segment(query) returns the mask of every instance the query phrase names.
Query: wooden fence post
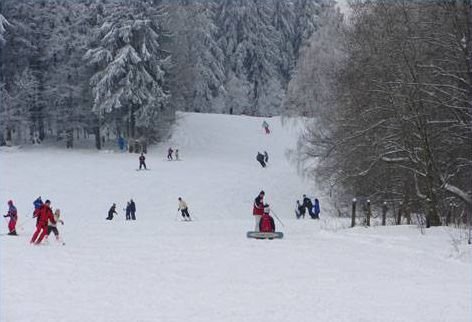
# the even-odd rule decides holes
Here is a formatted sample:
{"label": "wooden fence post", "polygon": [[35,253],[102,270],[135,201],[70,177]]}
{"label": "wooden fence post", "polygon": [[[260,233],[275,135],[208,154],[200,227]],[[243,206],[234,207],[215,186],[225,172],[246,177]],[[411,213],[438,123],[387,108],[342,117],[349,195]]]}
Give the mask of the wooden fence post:
{"label": "wooden fence post", "polygon": [[371,212],[371,205],[370,200],[367,200],[367,212],[366,225],[369,226],[370,226]]}
{"label": "wooden fence post", "polygon": [[384,202],[382,208],[382,226],[385,226],[386,224],[386,216],[388,208],[387,206],[387,202]]}
{"label": "wooden fence post", "polygon": [[351,228],[355,226],[356,222],[355,223],[356,217],[356,200],[357,202],[356,198],[353,198],[352,201],[352,211],[351,224]]}

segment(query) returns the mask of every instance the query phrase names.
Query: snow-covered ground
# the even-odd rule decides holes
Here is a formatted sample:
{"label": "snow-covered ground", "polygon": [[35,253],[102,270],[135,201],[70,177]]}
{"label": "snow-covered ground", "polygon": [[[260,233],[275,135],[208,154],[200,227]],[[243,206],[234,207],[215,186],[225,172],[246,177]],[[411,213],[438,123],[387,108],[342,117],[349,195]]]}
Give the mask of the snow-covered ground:
{"label": "snow-covered ground", "polygon": [[[14,199],[19,211],[18,237],[0,236],[0,321],[298,321],[470,321],[472,317],[471,249],[463,243],[453,244],[461,234],[453,229],[439,228],[428,230],[424,236],[413,226],[344,229],[345,223],[330,213],[329,200],[296,173],[295,168],[286,160],[287,150],[295,145],[297,127],[282,127],[279,117],[268,119],[273,134],[264,135],[261,118],[183,113],[169,142],[150,150],[146,161],[152,171],[135,171],[138,165],[137,155],[112,151],[48,149],[4,149],[0,151],[0,198],[2,213],[7,213],[7,200]],[[52,200],[53,208],[61,208],[65,225],[59,228],[67,245],[60,246],[51,239],[46,246],[30,246],[29,240],[34,230],[32,202],[38,195]],[[246,231],[253,229],[252,202],[262,188],[266,191],[266,200],[286,226],[276,225],[286,234],[283,240],[254,240],[246,238]],[[293,215],[294,201],[304,193],[321,198],[322,221],[296,220]],[[196,220],[188,223],[177,221],[177,199],[180,195],[188,202],[190,212]],[[122,209],[131,197],[137,203],[137,222],[125,222]],[[267,150],[270,156],[269,167],[263,170],[255,160],[256,152]],[[179,148],[182,162],[165,161],[168,146]],[[105,220],[108,209],[115,201],[120,214],[112,221]],[[0,231],[8,231],[4,222]]]}

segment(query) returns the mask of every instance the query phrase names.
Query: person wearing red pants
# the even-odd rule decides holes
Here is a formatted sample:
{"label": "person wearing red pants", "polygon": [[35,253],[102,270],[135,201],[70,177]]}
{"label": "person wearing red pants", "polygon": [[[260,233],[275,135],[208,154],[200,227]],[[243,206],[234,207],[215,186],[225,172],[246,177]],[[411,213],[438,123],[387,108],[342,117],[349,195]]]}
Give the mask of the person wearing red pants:
{"label": "person wearing red pants", "polygon": [[[43,239],[47,234],[48,230],[48,221],[54,224],[56,224],[50,205],[51,204],[50,200],[46,200],[44,204],[39,209],[38,219],[36,227],[36,231],[34,233],[30,242],[32,244],[40,244]],[[38,237],[39,234],[39,239]]]}
{"label": "person wearing red pants", "polygon": [[6,217],[10,217],[10,219],[8,225],[9,232],[8,235],[17,235],[16,230],[16,223],[18,218],[17,215],[17,210],[15,206],[14,207],[13,202],[14,201],[10,200],[8,202],[9,209],[7,215],[3,216],[6,218]]}

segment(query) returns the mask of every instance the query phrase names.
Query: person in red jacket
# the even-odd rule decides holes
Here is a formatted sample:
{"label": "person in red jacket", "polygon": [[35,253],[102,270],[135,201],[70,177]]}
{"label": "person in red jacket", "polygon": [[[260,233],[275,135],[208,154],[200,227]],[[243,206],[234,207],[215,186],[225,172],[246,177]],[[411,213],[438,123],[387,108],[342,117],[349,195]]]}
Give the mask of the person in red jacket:
{"label": "person in red jacket", "polygon": [[6,218],[6,217],[10,217],[10,219],[8,225],[9,232],[8,235],[17,235],[16,230],[16,225],[18,217],[17,214],[17,210],[15,206],[14,207],[13,202],[14,201],[10,200],[8,202],[9,209],[7,215],[3,216]]}
{"label": "person in red jacket", "polygon": [[[30,242],[32,244],[40,244],[43,239],[47,234],[48,230],[48,221],[52,223],[52,224],[56,224],[50,204],[51,204],[50,200],[46,200],[39,210],[38,221],[37,220],[36,230],[34,233]],[[38,237],[39,234],[39,239]]]}
{"label": "person in red jacket", "polygon": [[261,218],[259,226],[260,230],[260,232],[275,232],[275,224],[274,220],[270,215],[270,209],[268,204],[264,204],[264,212]]}
{"label": "person in red jacket", "polygon": [[264,212],[264,204],[263,199],[265,195],[265,191],[261,191],[257,197],[255,199],[253,207],[253,213],[255,220],[255,231],[259,231],[259,226],[260,220]]}

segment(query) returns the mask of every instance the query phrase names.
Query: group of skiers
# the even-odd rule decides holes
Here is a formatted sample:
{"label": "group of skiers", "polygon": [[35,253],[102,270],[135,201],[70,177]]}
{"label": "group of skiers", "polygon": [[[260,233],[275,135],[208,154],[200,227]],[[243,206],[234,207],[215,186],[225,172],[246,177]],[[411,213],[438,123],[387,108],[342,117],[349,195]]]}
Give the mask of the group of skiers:
{"label": "group of skiers", "polygon": [[63,226],[64,222],[60,218],[60,209],[56,209],[53,213],[51,206],[51,202],[48,198],[44,203],[42,200],[40,195],[33,203],[35,208],[33,212],[33,218],[37,219],[36,225],[36,229],[30,241],[31,244],[40,244],[45,237],[47,239],[51,232],[53,232],[55,236],[57,241],[60,241],[59,232],[57,228],[57,223],[61,223]]}
{"label": "group of skiers", "polygon": [[296,217],[297,219],[304,218],[305,218],[305,214],[307,209],[308,209],[309,216],[313,219],[319,219],[320,209],[319,199],[315,198],[314,205],[311,199],[309,198],[304,194],[302,203],[301,204],[299,200],[296,201],[296,207],[295,211]]}

